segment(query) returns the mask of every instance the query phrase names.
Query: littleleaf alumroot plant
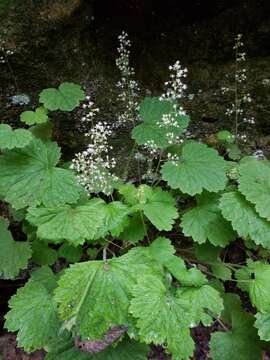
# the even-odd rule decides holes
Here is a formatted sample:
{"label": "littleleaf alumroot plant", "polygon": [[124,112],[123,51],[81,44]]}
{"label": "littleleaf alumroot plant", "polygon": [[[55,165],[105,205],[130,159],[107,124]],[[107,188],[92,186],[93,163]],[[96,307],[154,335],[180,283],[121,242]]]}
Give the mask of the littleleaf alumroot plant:
{"label": "littleleaf alumroot plant", "polygon": [[[5,317],[5,329],[17,333],[17,342],[27,353],[44,348],[47,360],[147,360],[151,346],[160,345],[175,360],[189,360],[194,354],[196,338],[192,329],[198,326],[210,327],[210,355],[213,360],[260,360],[270,338],[270,265],[268,261],[270,245],[270,166],[269,161],[248,157],[228,162],[214,149],[200,142],[184,139],[189,119],[181,105],[187,70],[177,62],[169,68],[171,76],[161,97],[147,97],[132,109],[132,114],[137,110],[131,135],[136,144],[136,155],[151,156],[156,180],[125,181],[115,178],[113,171],[116,160],[112,158],[109,140],[112,131],[107,122],[94,122],[97,109],[78,84],[66,82],[57,87],[41,91],[38,108],[21,113],[21,119],[26,129],[13,129],[7,124],[0,124],[0,196],[8,207],[7,216],[0,217],[0,272],[2,279],[17,279],[24,273],[29,275],[29,280],[9,300],[9,310]],[[93,126],[87,131],[88,147],[73,158],[71,169],[62,164],[60,147],[53,140],[53,122],[51,118],[54,111],[71,111],[81,104],[84,109],[83,122],[93,122]],[[12,238],[13,222],[21,222],[24,240]],[[233,262],[230,254],[241,242],[241,263]],[[121,62],[123,69],[129,69],[127,58]],[[245,297],[245,308],[239,295],[244,293],[250,298]],[[126,35],[119,40],[128,44]]]}

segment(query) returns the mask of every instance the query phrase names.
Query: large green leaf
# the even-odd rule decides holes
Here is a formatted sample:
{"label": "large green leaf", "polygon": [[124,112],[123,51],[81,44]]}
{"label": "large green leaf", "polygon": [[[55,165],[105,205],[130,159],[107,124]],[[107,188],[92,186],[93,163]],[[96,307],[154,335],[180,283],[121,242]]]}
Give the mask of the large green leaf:
{"label": "large green leaf", "polygon": [[60,150],[56,143],[44,143],[38,139],[34,139],[29,145],[22,149],[14,149],[3,154],[0,158],[1,177],[0,178],[0,191],[4,196],[5,200],[10,203],[16,209],[22,208],[31,205],[31,206],[43,203],[45,206],[58,206],[63,204],[76,202],[79,197],[79,193],[80,187],[77,185],[75,177],[70,170],[63,169],[55,167],[60,157]]}
{"label": "large green leaf", "polygon": [[0,147],[1,149],[5,149],[22,148],[29,144],[32,141],[33,137],[30,131],[25,129],[19,129],[13,130],[9,125],[5,124],[0,124]]}
{"label": "large green leaf", "polygon": [[14,241],[11,234],[8,229],[8,223],[2,218],[0,218],[0,275],[7,279],[11,279],[16,277],[19,273],[21,269],[27,268],[28,262],[32,252],[29,243],[25,242]]}
{"label": "large green leaf", "polygon": [[139,241],[143,240],[147,232],[147,225],[144,223],[142,214],[138,212],[130,216],[128,225],[126,226],[121,234],[119,234],[119,238],[125,241],[128,241],[132,243],[136,243]]}
{"label": "large green leaf", "polygon": [[32,258],[33,262],[39,265],[52,265],[56,262],[57,258],[58,258],[57,251],[51,248],[45,243],[38,240],[35,240],[32,244],[32,252],[33,250]]}
{"label": "large green leaf", "polygon": [[138,319],[137,323],[140,339],[145,343],[164,344],[168,351],[172,353],[174,359],[189,359],[193,352],[194,348],[193,340],[190,336],[188,327],[190,326],[189,315],[182,303],[181,299],[177,298],[170,293],[162,281],[156,277],[143,274],[140,279],[139,283],[134,287],[133,292],[134,297],[131,302],[130,311],[134,317]]}
{"label": "large green leaf", "polygon": [[[168,101],[161,100],[157,97],[146,97],[140,106],[140,115],[143,120],[143,123],[136,126],[132,132],[132,137],[136,140],[137,144],[142,145],[150,143],[154,143],[157,147],[164,148],[170,145],[173,138],[182,134],[189,124],[189,117],[186,115],[178,115],[175,107],[176,103]],[[169,116],[174,120],[165,125],[162,120],[164,116]]]}
{"label": "large green leaf", "polygon": [[149,347],[147,345],[135,342],[134,341],[130,342],[126,340],[122,341],[115,347],[111,346],[104,351],[93,355],[81,351],[74,346],[74,342],[69,335],[64,333],[61,337],[52,342],[46,349],[48,353],[45,358],[45,360],[100,360],[147,360],[147,355],[149,351]]}
{"label": "large green leaf", "polygon": [[216,332],[212,334],[210,344],[210,355],[213,360],[262,360],[261,347],[257,334],[256,330],[253,326],[254,322],[254,317],[250,314],[239,312],[232,312],[232,330],[225,332]]}
{"label": "large green leaf", "polygon": [[118,258],[109,259],[107,262],[101,261],[91,261],[75,264],[70,267],[59,280],[59,286],[55,291],[55,298],[59,306],[59,311],[60,317],[65,323],[65,328],[74,328],[74,331],[84,339],[93,340],[98,339],[102,339],[105,333],[113,326],[126,325],[130,334],[134,334],[133,325],[133,321],[128,312],[129,305],[132,295],[132,290],[141,274],[147,274],[147,273],[160,275],[161,270],[159,266],[156,262],[146,255],[146,252],[140,249],[135,249],[124,255]]}
{"label": "large green leaf", "polygon": [[23,123],[24,122],[29,125],[39,124],[46,123],[48,119],[47,111],[46,109],[42,107],[38,107],[35,111],[25,111],[20,115],[20,119]]}
{"label": "large green leaf", "polygon": [[38,226],[37,236],[42,239],[57,243],[66,240],[72,244],[75,245],[83,244],[85,240],[92,240],[100,237],[101,230],[103,230],[105,215],[105,204],[103,200],[99,199],[92,199],[81,205],[66,205],[49,208],[39,207],[41,208],[30,208],[28,211],[27,220],[33,225]]}
{"label": "large green leaf", "polygon": [[218,155],[217,151],[208,147],[204,144],[192,142],[187,144],[183,147],[182,154],[179,161],[169,161],[164,164],[161,171],[163,180],[167,181],[170,187],[174,189],[180,189],[183,193],[187,193],[190,195],[200,194],[204,190],[211,192],[217,192],[224,189],[227,180],[226,177],[226,163],[224,159]]}
{"label": "large green leaf", "polygon": [[229,222],[223,217],[219,208],[218,203],[220,196],[217,194],[204,192],[203,194],[197,197],[197,206],[192,209],[187,211],[183,216],[181,221],[181,225],[183,232],[186,236],[191,236],[195,242],[204,243],[208,240],[214,245],[224,247],[231,241],[235,239],[235,234]]}
{"label": "large green leaf", "polygon": [[65,111],[71,111],[80,104],[80,101],[84,100],[85,96],[84,92],[79,85],[73,83],[65,82],[60,85],[58,89],[54,88],[50,88],[46,89],[41,92],[39,97],[39,101],[44,104],[45,108],[52,111],[58,110]]}
{"label": "large green leaf", "polygon": [[30,208],[28,211],[27,220],[33,225],[38,227],[37,235],[42,239],[54,242],[58,242],[65,239],[75,246],[82,243],[86,240],[94,240],[104,236],[110,232],[114,236],[119,235],[128,224],[128,215],[131,209],[121,202],[117,201],[106,204],[103,200],[95,198],[87,201],[80,205],[66,205],[49,208],[42,207],[38,208]]}
{"label": "large green leaf", "polygon": [[[60,326],[57,315],[57,309],[51,293],[51,285],[54,276],[51,272],[50,277],[50,286],[48,287],[44,281],[40,281],[39,275],[37,273],[37,280],[31,279],[24,287],[20,288],[14,296],[13,295],[9,302],[9,306],[11,310],[7,313],[6,318],[5,327],[10,331],[18,331],[17,338],[18,345],[29,352],[42,348],[53,339],[57,336]],[[45,278],[41,275],[43,280]]]}
{"label": "large green leaf", "polygon": [[239,180],[239,189],[241,193],[245,196],[247,200],[254,204],[256,209],[260,216],[270,220],[270,209],[269,205],[270,199],[270,169],[269,162],[255,160],[247,162],[240,165],[239,170],[240,175]]}
{"label": "large green leaf", "polygon": [[226,219],[232,223],[232,227],[238,234],[240,236],[244,238],[249,238],[259,245],[260,244],[267,248],[270,248],[270,223],[265,220],[258,215],[254,208],[240,193],[236,192],[230,192],[222,195],[220,203],[220,207],[223,215]]}

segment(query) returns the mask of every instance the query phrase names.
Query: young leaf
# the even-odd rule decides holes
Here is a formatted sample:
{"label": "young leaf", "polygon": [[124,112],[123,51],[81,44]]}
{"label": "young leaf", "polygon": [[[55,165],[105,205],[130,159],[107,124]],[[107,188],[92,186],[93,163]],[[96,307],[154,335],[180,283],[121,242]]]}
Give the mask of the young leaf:
{"label": "young leaf", "polygon": [[46,109],[42,107],[38,107],[35,111],[24,111],[20,116],[20,120],[28,125],[30,125],[46,123],[48,119],[47,111]]}
{"label": "young leaf", "polygon": [[212,334],[210,344],[210,355],[213,360],[261,360],[261,347],[257,333],[253,326],[254,322],[254,317],[249,314],[235,311],[232,315],[232,330],[225,332],[216,332]]}
{"label": "young leaf", "polygon": [[22,148],[29,144],[32,141],[33,137],[30,131],[25,129],[19,129],[13,130],[9,125],[5,124],[0,124],[0,147],[1,149],[5,149]]}
{"label": "young leaf", "polygon": [[4,279],[12,279],[16,277],[19,273],[21,269],[27,268],[28,262],[32,252],[29,243],[25,242],[18,241],[14,241],[10,232],[8,229],[8,223],[2,218],[0,218],[0,275],[4,277]]}
{"label": "young leaf", "polygon": [[240,175],[239,180],[239,189],[241,193],[245,196],[247,200],[254,204],[256,210],[260,216],[270,220],[270,210],[269,206],[270,196],[270,185],[269,181],[270,175],[270,169],[269,162],[259,161],[255,159],[246,163],[241,164],[239,168]]}
{"label": "young leaf", "polygon": [[181,226],[186,237],[187,236],[191,236],[195,242],[204,243],[209,240],[212,245],[224,247],[231,241],[235,239],[236,235],[228,221],[224,219],[218,205],[219,195],[205,192],[196,198],[198,206],[186,212],[183,216],[181,222]]}
{"label": "young leaf", "polygon": [[138,249],[134,249],[128,253],[118,258],[109,259],[107,262],[101,261],[91,261],[79,263],[71,266],[60,279],[58,288],[55,291],[55,298],[59,306],[59,310],[60,318],[65,321],[65,327],[69,329],[74,327],[74,331],[84,339],[95,340],[101,339],[111,326],[127,325],[129,333],[133,333],[133,321],[131,317],[128,313],[128,309],[132,294],[132,290],[138,278],[143,274],[160,274],[160,266]]}
{"label": "young leaf", "polygon": [[[171,136],[176,137],[182,134],[189,124],[189,117],[186,115],[178,115],[174,107],[175,103],[170,101],[161,100],[157,97],[146,97],[140,106],[140,115],[143,120],[143,123],[138,125],[133,129],[132,134],[133,139],[135,139],[138,145],[142,145],[153,142],[157,147],[164,148],[171,144]],[[171,118],[166,125],[163,121],[163,116]]]}
{"label": "young leaf", "polygon": [[22,208],[30,205],[33,206],[42,203],[47,206],[58,206],[63,204],[76,202],[79,197],[79,193],[80,187],[77,185],[75,177],[71,171],[55,167],[60,157],[60,150],[56,143],[44,143],[38,139],[34,139],[29,145],[22,149],[8,151],[0,157],[0,166],[1,170],[0,185],[0,193],[3,193],[6,201],[10,203],[16,209]]}
{"label": "young leaf", "polygon": [[183,148],[181,157],[179,161],[169,161],[164,164],[161,171],[163,180],[167,182],[172,189],[180,189],[183,193],[187,193],[190,195],[200,194],[204,189],[210,192],[217,192],[224,189],[227,180],[226,177],[226,163],[224,159],[218,155],[217,151],[203,144],[195,142],[191,142],[186,144]]}
{"label": "young leaf", "polygon": [[16,294],[10,299],[9,304],[10,310],[6,315],[5,327],[10,331],[18,331],[17,338],[18,345],[24,348],[25,351],[30,352],[43,348],[44,346],[57,336],[60,326],[57,315],[57,309],[51,293],[43,282],[31,279],[26,285],[18,290]]}
{"label": "young leaf", "polygon": [[41,92],[39,97],[39,101],[44,104],[45,108],[52,111],[58,110],[65,111],[71,111],[80,104],[80,101],[84,100],[85,96],[84,92],[79,85],[69,82],[65,82],[60,85],[58,89],[54,88],[50,88],[46,89]]}
{"label": "young leaf", "polygon": [[217,133],[217,139],[221,141],[223,141],[229,143],[233,143],[235,140],[235,136],[230,132],[226,130],[222,130]]}
{"label": "young leaf", "polygon": [[128,224],[129,220],[128,216],[130,212],[130,208],[126,205],[119,201],[113,201],[104,207],[104,231],[105,233],[109,231],[110,231],[113,236],[119,236],[120,234]]}
{"label": "young leaf", "polygon": [[141,341],[148,343],[160,344],[164,344],[167,350],[172,353],[174,359],[189,359],[194,350],[194,345],[188,329],[190,322],[189,315],[183,305],[181,299],[175,297],[168,292],[164,284],[158,277],[143,275],[140,279],[139,283],[134,287],[133,292],[134,297],[131,302],[130,311],[134,317],[138,319],[137,324]]}
{"label": "young leaf", "polygon": [[270,223],[265,220],[258,215],[254,208],[240,193],[236,192],[230,192],[222,195],[220,203],[220,207],[224,218],[231,222],[234,230],[237,231],[238,235],[244,238],[250,237],[257,245],[261,245],[269,249],[270,247]]}
{"label": "young leaf", "polygon": [[162,264],[165,264],[166,262],[170,261],[173,256],[175,252],[175,248],[171,245],[171,241],[168,239],[164,237],[159,237],[153,241],[148,248],[150,255],[151,256],[157,261]]}
{"label": "young leaf", "polygon": [[49,208],[30,208],[28,211],[27,220],[33,225],[38,226],[37,236],[42,239],[57,243],[66,240],[71,244],[76,246],[84,243],[85,240],[93,240],[100,237],[100,233],[103,229],[105,214],[105,208],[104,201],[100,199],[92,199],[82,205],[75,206],[67,205]]}

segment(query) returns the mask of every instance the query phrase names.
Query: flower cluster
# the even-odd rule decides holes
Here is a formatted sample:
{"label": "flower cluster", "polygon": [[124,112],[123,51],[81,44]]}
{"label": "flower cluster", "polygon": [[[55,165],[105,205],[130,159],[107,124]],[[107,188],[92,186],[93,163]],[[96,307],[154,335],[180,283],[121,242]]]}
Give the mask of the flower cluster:
{"label": "flower cluster", "polygon": [[119,91],[118,100],[123,106],[124,110],[118,115],[118,119],[114,126],[117,127],[130,123],[134,124],[137,119],[138,102],[139,94],[140,89],[137,82],[134,78],[135,73],[133,68],[130,65],[130,51],[131,43],[126,32],[122,32],[118,37],[119,42],[119,46],[117,49],[119,56],[116,60],[116,65],[121,74],[121,78],[116,85]]}
{"label": "flower cluster", "polygon": [[187,86],[183,81],[183,79],[187,77],[187,72],[188,72],[187,68],[181,66],[181,65],[178,59],[174,64],[169,66],[170,75],[170,79],[164,83],[166,91],[161,95],[160,99],[163,100],[176,101],[184,97],[184,93],[187,88]]}
{"label": "flower cluster", "polygon": [[7,63],[8,59],[8,57],[14,54],[14,51],[9,49],[6,49],[4,44],[3,39],[0,43],[0,63],[5,64],[3,63]]}
{"label": "flower cluster", "polygon": [[223,86],[221,90],[222,95],[228,94],[228,96],[233,96],[233,101],[225,111],[226,115],[234,119],[235,125],[234,133],[236,141],[239,139],[245,142],[246,140],[246,135],[240,135],[239,132],[240,127],[244,124],[255,125],[255,118],[251,114],[249,107],[252,102],[252,98],[250,94],[247,90],[247,70],[245,67],[245,62],[247,61],[246,54],[243,50],[244,44],[242,38],[242,34],[238,34],[235,38],[235,41],[233,49],[235,50],[235,69],[233,83],[234,85],[229,87]]}
{"label": "flower cluster", "polygon": [[[86,150],[77,153],[72,161],[71,168],[76,171],[78,180],[79,183],[84,187],[88,194],[102,192],[109,195],[112,191],[113,183],[119,179],[111,172],[116,166],[115,158],[111,157],[110,153],[112,149],[108,141],[112,134],[111,126],[106,122],[99,121],[94,125],[84,135],[90,140]],[[92,123],[93,118],[99,111],[99,109],[94,107],[94,103],[91,101],[89,95],[82,106],[85,112],[81,119],[83,125],[90,122]]]}

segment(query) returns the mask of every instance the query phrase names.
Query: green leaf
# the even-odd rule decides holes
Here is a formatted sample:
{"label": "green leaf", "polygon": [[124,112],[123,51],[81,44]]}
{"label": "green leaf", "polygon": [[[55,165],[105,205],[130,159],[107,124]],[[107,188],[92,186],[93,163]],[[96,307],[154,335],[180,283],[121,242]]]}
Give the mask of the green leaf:
{"label": "green leaf", "polygon": [[[240,288],[249,292],[250,299],[253,306],[255,306],[258,310],[262,312],[266,312],[270,311],[270,285],[269,281],[270,275],[270,265],[262,263],[258,261],[249,263],[247,267],[241,271],[241,270],[236,271],[236,278],[239,280]],[[244,289],[241,285],[241,280],[245,280]],[[247,271],[244,275],[243,270]]]}
{"label": "green leaf", "polygon": [[10,203],[16,209],[22,208],[30,205],[34,206],[42,203],[47,206],[58,206],[63,204],[76,202],[79,197],[79,192],[80,188],[76,181],[72,171],[55,167],[60,157],[60,150],[56,143],[44,143],[38,139],[34,139],[28,146],[22,149],[8,151],[0,157],[0,166],[1,170],[0,185],[0,193],[3,193],[6,201]]}
{"label": "green leaf", "polygon": [[37,240],[32,243],[32,252],[33,250],[32,258],[33,262],[34,262],[39,265],[53,265],[56,261],[58,257],[57,255],[57,251],[51,248],[46,244],[43,242]]}
{"label": "green leaf", "polygon": [[206,278],[197,268],[193,268],[187,269],[184,262],[180,257],[176,256],[172,256],[171,258],[166,261],[165,266],[172,275],[180,282],[182,286],[201,286],[207,283],[207,279]]}
{"label": "green leaf", "polygon": [[84,92],[79,85],[69,82],[65,82],[60,85],[58,89],[54,88],[50,88],[46,89],[41,92],[39,97],[39,101],[44,104],[45,108],[52,111],[58,110],[65,111],[71,111],[80,104],[80,101],[84,100],[85,96]]}
{"label": "green leaf", "polygon": [[10,299],[9,304],[10,310],[6,315],[5,327],[10,331],[18,331],[17,338],[18,346],[23,347],[25,351],[30,352],[43,348],[49,341],[58,335],[59,327],[56,305],[49,290],[42,282],[31,279],[26,285],[18,290],[16,294]]}
{"label": "green leaf", "polygon": [[63,244],[62,244],[58,251],[59,258],[60,257],[61,257],[65,258],[68,262],[72,263],[79,262],[82,256],[83,252],[83,250],[81,246],[75,247],[65,243]]}
{"label": "green leaf", "polygon": [[228,281],[231,280],[232,276],[232,270],[227,267],[226,265],[221,262],[220,263],[214,264],[211,265],[211,270],[215,277],[224,281]]}
{"label": "green leaf", "polygon": [[261,245],[269,249],[270,247],[270,223],[260,217],[257,213],[254,208],[240,193],[236,192],[229,192],[222,195],[220,203],[220,207],[224,218],[231,222],[233,229],[237,232],[239,236],[243,237],[244,239],[250,237],[257,245]]}
{"label": "green leaf", "polygon": [[135,213],[129,218],[129,222],[127,226],[125,227],[123,231],[119,236],[119,238],[125,241],[127,241],[135,244],[136,243],[142,240],[143,240],[146,235],[147,231],[147,226],[143,221],[143,215],[140,213]]}
{"label": "green leaf", "polygon": [[128,216],[131,210],[128,206],[119,201],[114,201],[110,203],[105,207],[104,208],[104,233],[110,231],[113,236],[119,236],[120,234],[128,224],[129,220]]}
{"label": "green leaf", "polygon": [[239,180],[239,189],[241,193],[245,196],[247,200],[254,204],[256,210],[260,216],[270,221],[270,210],[269,206],[270,198],[270,169],[269,162],[259,161],[255,159],[246,163],[241,164],[239,168],[240,175]]}
{"label": "green leaf", "polygon": [[46,349],[48,352],[44,360],[92,360],[90,359],[97,360],[147,360],[147,355],[149,351],[149,347],[147,345],[132,341],[125,340],[121,342],[115,347],[110,347],[103,351],[94,355],[87,354],[74,347],[74,342],[68,334],[63,334],[61,338],[57,339],[50,344]]}
{"label": "green leaf", "polygon": [[48,119],[47,111],[46,109],[42,107],[38,107],[35,111],[24,111],[20,116],[20,120],[28,125],[30,125],[46,123]]}
{"label": "green leaf", "polygon": [[256,319],[254,326],[258,329],[258,333],[261,340],[268,341],[270,341],[270,313],[268,312],[266,313],[258,313],[255,315]]}
{"label": "green leaf", "polygon": [[235,160],[235,161],[240,159],[241,158],[241,154],[242,154],[240,149],[237,144],[228,144],[226,148],[227,148],[228,155],[230,159]]}
{"label": "green leaf", "polygon": [[133,326],[133,321],[128,312],[129,305],[131,298],[133,288],[141,274],[156,274],[160,276],[160,266],[140,249],[135,249],[120,257],[111,259],[106,262],[102,261],[90,261],[76,264],[71,266],[60,279],[58,288],[55,291],[55,298],[59,306],[59,311],[60,317],[65,323],[65,327],[69,329],[74,327],[74,331],[84,339],[94,340],[101,339],[110,327],[121,325],[128,325],[130,335],[134,333]]}
{"label": "green leaf", "polygon": [[194,344],[189,332],[189,317],[183,306],[181,299],[175,297],[167,291],[166,287],[162,281],[156,277],[143,274],[140,279],[139,283],[134,287],[133,292],[134,297],[131,302],[130,311],[134,317],[138,319],[137,324],[141,341],[148,343],[163,344],[168,351],[172,353],[174,359],[189,359],[194,350]]}
{"label": "green leaf", "polygon": [[[183,132],[187,127],[189,123],[189,117],[186,115],[179,115],[174,107],[177,103],[169,101],[162,101],[157,97],[146,97],[140,106],[140,115],[143,120],[143,123],[136,126],[132,132],[132,138],[136,140],[137,144],[142,145],[154,142],[157,147],[164,148],[172,144],[172,137],[175,138],[183,133]],[[170,116],[173,120],[169,125],[165,125],[162,120],[164,116]]]}
{"label": "green leaf", "polygon": [[226,130],[222,130],[218,132],[217,135],[218,140],[223,141],[228,143],[232,143],[236,140],[235,139],[234,135],[230,132]]}
{"label": "green leaf", "polygon": [[14,241],[10,232],[8,229],[8,223],[2,218],[0,218],[0,275],[7,279],[12,279],[16,277],[19,273],[21,269],[27,268],[28,262],[32,252],[29,243],[25,242]]}
{"label": "green leaf", "polygon": [[216,332],[212,334],[210,344],[210,355],[213,360],[261,360],[261,347],[255,328],[253,327],[254,319],[252,315],[246,313],[238,312],[233,312],[232,317],[232,330],[227,332]]}
{"label": "green leaf", "polygon": [[105,213],[105,204],[103,200],[99,199],[92,199],[81,205],[67,205],[49,208],[39,207],[41,208],[30,208],[28,211],[27,220],[33,225],[38,226],[37,236],[42,239],[57,243],[66,240],[71,244],[76,246],[84,243],[85,240],[93,240],[99,238],[100,233],[103,228]]}
{"label": "green leaf", "polygon": [[183,193],[187,193],[190,195],[200,194],[204,189],[210,192],[217,192],[224,189],[227,180],[226,177],[226,163],[224,159],[218,155],[217,151],[208,147],[204,144],[195,142],[191,142],[184,145],[181,156],[179,161],[169,161],[164,164],[161,171],[163,180],[167,181],[170,187],[174,189],[180,189]]}
{"label": "green leaf", "polygon": [[184,214],[181,221],[181,225],[184,235],[192,237],[194,241],[200,244],[205,243],[208,239],[212,245],[224,247],[231,241],[235,239],[236,235],[228,221],[224,219],[218,205],[219,195],[205,192],[203,194],[197,197],[197,206]]}
{"label": "green leaf", "polygon": [[164,230],[168,231],[172,229],[174,221],[178,216],[176,206],[176,202],[172,195],[168,192],[164,191],[159,187],[157,188],[153,188],[148,198],[146,203],[141,206],[141,208],[145,215],[156,228],[161,231]]}
{"label": "green leaf", "polygon": [[232,293],[223,293],[222,298],[223,296],[224,309],[221,315],[221,319],[228,325],[232,325],[234,312],[242,312],[242,307],[241,300],[239,296],[239,295]]}
{"label": "green leaf", "polygon": [[151,244],[148,248],[151,257],[152,256],[159,263],[164,264],[169,261],[173,256],[175,252],[175,248],[171,245],[171,241],[168,239],[164,237],[157,237]]}
{"label": "green leaf", "polygon": [[199,287],[182,287],[177,290],[177,295],[181,300],[186,302],[189,306],[190,316],[190,322],[193,322],[193,326],[201,321],[205,326],[209,326],[212,322],[212,318],[220,315],[223,309],[223,301],[218,291],[212,287],[206,284]]}
{"label": "green leaf", "polygon": [[31,142],[33,138],[31,133],[29,130],[23,129],[19,129],[13,130],[9,125],[5,124],[0,124],[0,148],[3,149],[23,148]]}

